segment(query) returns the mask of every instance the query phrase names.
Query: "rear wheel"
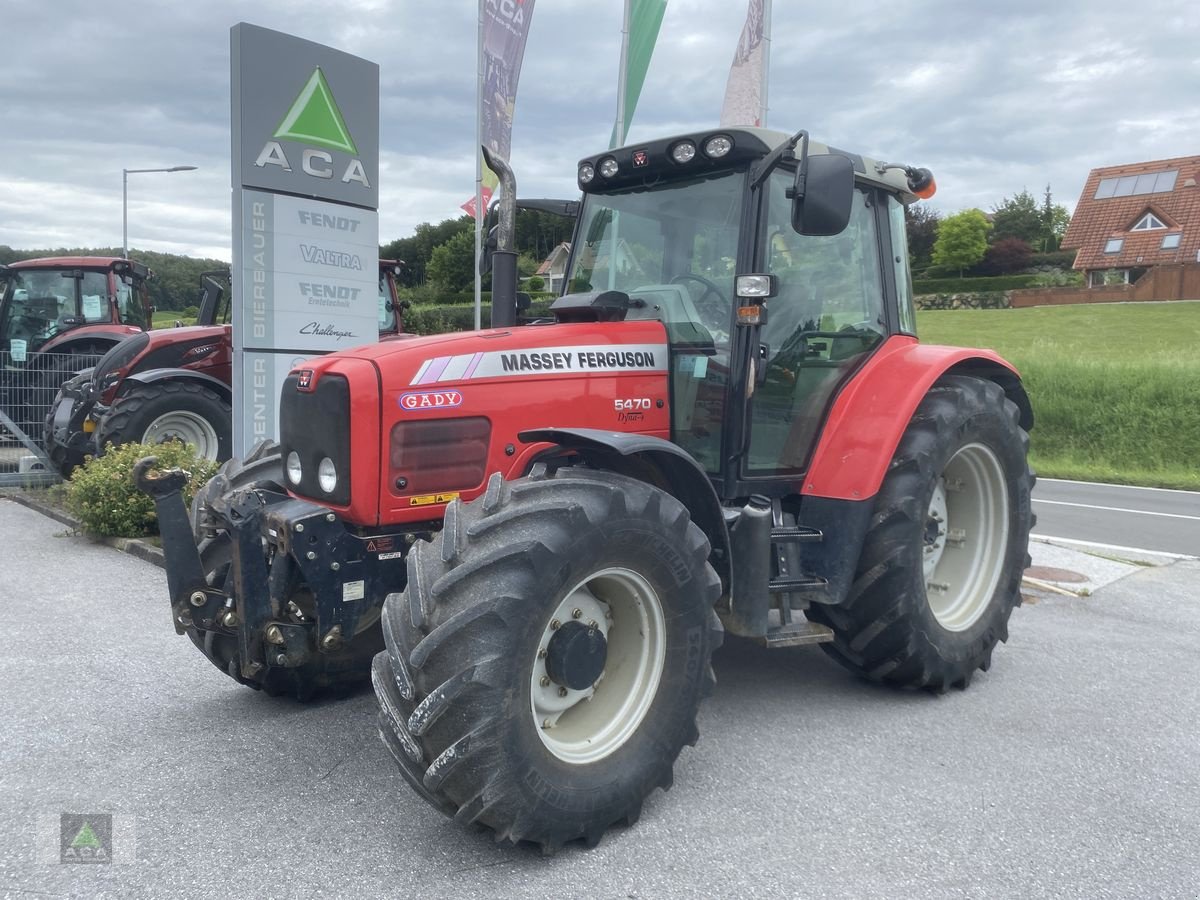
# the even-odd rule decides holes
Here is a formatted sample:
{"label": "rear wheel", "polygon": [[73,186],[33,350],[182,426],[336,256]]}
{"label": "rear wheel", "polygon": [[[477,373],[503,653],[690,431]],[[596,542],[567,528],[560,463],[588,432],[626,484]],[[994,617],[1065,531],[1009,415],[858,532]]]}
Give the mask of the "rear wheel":
{"label": "rear wheel", "polygon": [[553,477],[540,473],[509,483],[494,475],[483,498],[448,508],[444,530],[432,544],[418,544],[410,554],[407,591],[387,597],[382,625],[388,650],[376,658],[372,674],[381,709],[379,730],[409,782],[427,801],[459,821],[487,826],[502,840],[535,842],[548,851],[577,838],[594,845],[611,824],[636,820],[644,800],[656,787],[670,787],[674,761],[683,746],[697,741],[696,709],[715,684],[709,660],[723,633],[713,609],[721,582],[708,562],[709,543],[676,499],[642,482],[607,472],[564,468]]}
{"label": "rear wheel", "polygon": [[[305,701],[321,690],[345,688],[362,683],[368,676],[372,659],[383,646],[377,615],[364,617],[356,634],[335,652],[313,651],[309,663],[294,667],[267,666],[252,677],[244,677],[238,639],[235,634],[186,628],[186,634],[213,664],[240,683],[272,695],[290,695]],[[264,441],[257,445],[247,458],[230,460],[194,497],[191,512],[192,526],[209,586],[224,588],[228,595],[234,595],[231,537],[208,511],[208,506],[220,497],[239,490],[256,489],[282,493],[283,469],[278,443]],[[293,576],[289,592],[289,612],[295,622],[313,619],[312,596],[303,583]]]}
{"label": "rear wheel", "polygon": [[995,645],[1007,639],[1009,616],[1020,601],[1020,579],[1028,563],[1027,546],[1032,520],[1030,495],[1034,479],[1026,461],[1029,435],[1020,427],[1017,407],[991,381],[965,376],[944,376],[930,390],[918,408],[900,442],[876,500],[875,510],[848,599],[843,607],[813,606],[806,615],[834,629],[835,641],[823,647],[844,666],[866,677],[903,687],[942,691],[950,687],[967,688],[976,669],[988,670]]}
{"label": "rear wheel", "polygon": [[218,461],[230,459],[232,436],[232,412],[230,404],[203,385],[189,381],[167,381],[134,386],[116,401],[99,423],[97,431],[97,445],[101,450],[108,444],[140,443],[153,444],[176,441],[193,445],[201,458]]}

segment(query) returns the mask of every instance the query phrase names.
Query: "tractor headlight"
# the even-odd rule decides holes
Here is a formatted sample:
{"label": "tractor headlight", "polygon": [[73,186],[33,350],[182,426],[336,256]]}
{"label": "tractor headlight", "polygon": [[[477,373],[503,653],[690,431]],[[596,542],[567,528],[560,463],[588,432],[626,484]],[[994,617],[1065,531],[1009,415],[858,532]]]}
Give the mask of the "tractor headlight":
{"label": "tractor headlight", "polygon": [[337,475],[336,468],[332,460],[328,457],[324,457],[320,462],[318,468],[318,484],[321,490],[327,493],[332,493],[336,487],[337,483]]}
{"label": "tractor headlight", "polygon": [[696,147],[694,143],[684,140],[674,145],[671,150],[671,157],[676,163],[683,164],[690,162],[696,156]]}
{"label": "tractor headlight", "polygon": [[303,472],[299,456],[296,451],[291,451],[288,455],[286,461],[286,471],[288,479],[292,484],[297,485],[301,482]]}
{"label": "tractor headlight", "polygon": [[589,163],[584,163],[579,167],[578,174],[578,180],[581,185],[589,184],[595,178],[595,168]]}
{"label": "tractor headlight", "polygon": [[608,157],[601,161],[599,165],[599,172],[605,178],[612,178],[618,173],[619,169],[617,161],[612,157]]}
{"label": "tractor headlight", "polygon": [[733,149],[733,142],[731,138],[725,135],[716,135],[707,139],[704,144],[704,153],[709,157],[713,159],[718,159],[727,155]]}

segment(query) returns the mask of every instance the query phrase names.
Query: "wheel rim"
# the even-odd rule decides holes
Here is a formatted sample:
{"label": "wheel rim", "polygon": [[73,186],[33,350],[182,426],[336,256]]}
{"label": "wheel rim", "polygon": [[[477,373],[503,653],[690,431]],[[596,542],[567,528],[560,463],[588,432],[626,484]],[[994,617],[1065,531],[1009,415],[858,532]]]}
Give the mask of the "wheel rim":
{"label": "wheel rim", "polygon": [[[546,748],[561,760],[575,764],[587,764],[601,759],[620,749],[637,730],[654,700],[666,658],[665,620],[658,594],[642,576],[626,568],[608,568],[590,575],[573,588],[548,618],[533,659],[530,695],[535,728]],[[579,622],[601,634],[608,648],[603,670],[591,686],[577,691],[553,681],[547,666],[547,652],[559,629],[568,622]]]}
{"label": "wheel rim", "polygon": [[193,445],[199,457],[212,461],[217,460],[219,443],[216,430],[207,419],[197,414],[185,411],[174,411],[162,415],[153,420],[144,432],[142,443],[159,444],[174,441]]}
{"label": "wheel rim", "polygon": [[1007,485],[1000,461],[992,450],[983,444],[973,443],[960,448],[948,462],[933,491],[923,534],[923,567],[928,603],[938,623],[951,632],[965,630],[977,622],[987,607],[1001,578],[1007,553],[1009,509]]}

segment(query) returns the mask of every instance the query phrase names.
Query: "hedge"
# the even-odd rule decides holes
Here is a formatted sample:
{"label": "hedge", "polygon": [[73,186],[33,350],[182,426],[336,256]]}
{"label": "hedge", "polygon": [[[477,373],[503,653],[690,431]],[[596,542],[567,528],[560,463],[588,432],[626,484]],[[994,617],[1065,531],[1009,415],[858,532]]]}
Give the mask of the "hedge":
{"label": "hedge", "polygon": [[[474,291],[452,292],[442,292],[419,288],[406,290],[402,293],[403,297],[410,300],[414,306],[441,306],[474,305]],[[545,291],[539,292],[525,291],[535,303],[542,302],[549,302],[556,298],[556,293]],[[491,291],[481,291],[481,302],[485,307],[491,304]]]}
{"label": "hedge", "polygon": [[[423,335],[474,330],[474,305],[472,304],[428,305],[413,306],[404,312],[404,330],[409,333]],[[550,315],[549,302],[538,302],[520,314],[524,318],[536,318]],[[481,311],[481,323],[484,328],[490,327],[491,315],[490,303],[484,302]]]}
{"label": "hedge", "polygon": [[954,293],[974,293],[1015,290],[1035,286],[1036,275],[1010,275],[1004,276],[968,278],[914,279],[913,284],[914,293],[918,295]]}
{"label": "hedge", "polygon": [[1011,307],[1011,298],[1005,291],[991,292],[949,293],[920,295],[916,297],[915,304],[918,309],[1006,309]]}

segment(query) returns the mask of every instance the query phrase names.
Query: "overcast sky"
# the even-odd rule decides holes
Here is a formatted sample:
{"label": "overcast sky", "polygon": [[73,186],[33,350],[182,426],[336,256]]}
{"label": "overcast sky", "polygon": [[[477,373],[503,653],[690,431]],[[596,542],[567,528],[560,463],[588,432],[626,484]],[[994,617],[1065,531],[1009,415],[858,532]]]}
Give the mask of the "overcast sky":
{"label": "overcast sky", "polygon": [[[472,0],[261,0],[253,4],[225,0],[137,2],[133,0],[0,0],[0,243],[19,248],[121,245],[121,169],[195,164],[197,172],[129,176],[129,240],[137,248],[230,259],[229,28],[240,20],[281,30],[370,59],[381,65],[380,241],[409,236],[418,223],[454,217],[474,189],[476,6]],[[1057,201],[1072,207],[1091,167],[1200,153],[1200,68],[1194,13],[1188,5],[1157,0],[894,0],[890,2],[775,0],[768,126],[789,131],[806,128],[817,138],[868,155],[932,168],[940,186],[933,205],[943,212],[991,207],[1024,188],[1039,196],[1048,182]],[[521,75],[511,156],[521,196],[575,196],[575,162],[606,147],[615,114],[622,0],[538,0]],[[633,141],[716,125],[745,9],[745,0],[671,0],[629,137]]]}

